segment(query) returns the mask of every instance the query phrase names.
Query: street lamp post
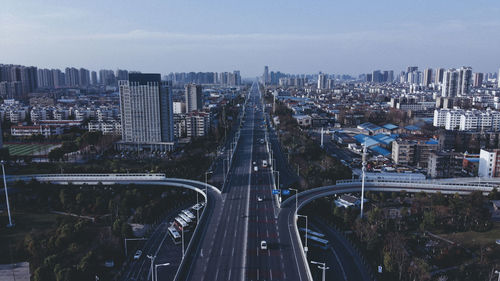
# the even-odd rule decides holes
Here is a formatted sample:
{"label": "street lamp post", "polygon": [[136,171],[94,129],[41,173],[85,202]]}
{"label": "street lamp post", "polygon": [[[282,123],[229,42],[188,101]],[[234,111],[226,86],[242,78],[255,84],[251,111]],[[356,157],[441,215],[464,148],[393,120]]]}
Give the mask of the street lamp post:
{"label": "street lamp post", "polygon": [[304,250],[306,258],[307,260],[308,244],[308,217],[306,215],[302,215],[296,214],[297,218],[298,221],[298,217],[304,217],[306,221],[306,231],[305,242],[305,246]]}
{"label": "street lamp post", "polygon": [[9,224],[8,223],[7,227],[11,228],[10,227],[14,226],[12,222],[10,208],[8,194],[8,190],[7,186],[5,170],[4,165],[4,161],[1,161],[0,163],[2,167],[3,177],[5,194],[6,200],[6,204],[8,212]]}
{"label": "street lamp post", "polygon": [[205,172],[205,186],[206,202],[208,198],[208,177],[207,179],[208,174],[213,174],[213,171],[207,171],[209,172]]}
{"label": "street lamp post", "polygon": [[328,267],[326,267],[326,263],[319,262],[313,261],[310,262],[313,264],[319,265],[317,266],[319,267],[317,268],[322,269],[322,281],[325,281],[326,279],[326,270],[330,268]]}
{"label": "street lamp post", "polygon": [[127,241],[132,241],[147,240],[147,238],[125,238],[124,240],[125,252],[125,256],[126,258],[128,254],[127,249]]}
{"label": "street lamp post", "polygon": [[155,267],[155,279],[153,280],[158,281],[158,267],[164,266],[168,266],[171,264],[169,263],[165,263],[161,264],[156,264]]}
{"label": "street lamp post", "polygon": [[154,280],[154,271],[153,273],[154,268],[153,267],[154,261],[156,257],[156,256],[151,255],[147,255],[147,259],[148,257],[151,261],[151,268],[150,266],[151,274],[151,280]]}

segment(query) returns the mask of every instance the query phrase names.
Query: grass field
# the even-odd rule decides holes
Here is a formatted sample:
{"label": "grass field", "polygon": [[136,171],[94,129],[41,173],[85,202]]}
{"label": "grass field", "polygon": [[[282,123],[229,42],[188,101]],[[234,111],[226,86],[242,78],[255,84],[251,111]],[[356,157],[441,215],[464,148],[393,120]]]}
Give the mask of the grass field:
{"label": "grass field", "polygon": [[43,155],[47,155],[50,150],[60,145],[55,144],[7,144],[7,143],[3,146],[9,149],[9,151],[10,155],[15,156],[22,156]]}
{"label": "grass field", "polygon": [[450,240],[461,244],[466,247],[471,247],[479,245],[486,246],[490,246],[494,244],[497,239],[500,239],[500,223],[495,222],[493,228],[486,232],[476,232],[472,231],[455,233],[449,234],[440,234],[439,236],[443,237]]}
{"label": "grass field", "polygon": [[47,213],[45,213],[12,212],[12,218],[15,225],[13,228],[6,228],[8,221],[7,211],[0,213],[0,253],[5,253],[0,255],[0,264],[22,261],[16,255],[16,246],[24,241],[26,235],[33,231],[34,233],[47,231],[55,227],[56,219],[59,215]]}

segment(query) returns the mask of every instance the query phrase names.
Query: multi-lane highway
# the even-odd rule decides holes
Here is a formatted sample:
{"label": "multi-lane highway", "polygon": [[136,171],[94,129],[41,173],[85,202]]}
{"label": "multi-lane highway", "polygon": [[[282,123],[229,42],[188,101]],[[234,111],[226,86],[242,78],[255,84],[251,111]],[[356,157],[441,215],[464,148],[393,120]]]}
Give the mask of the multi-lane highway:
{"label": "multi-lane highway", "polygon": [[[222,194],[223,202],[220,208],[216,208],[212,219],[203,234],[203,239],[187,279],[192,280],[306,280],[303,268],[297,268],[294,256],[297,252],[292,248],[289,235],[279,236],[277,220],[277,211],[271,195],[272,181],[270,167],[264,168],[261,161],[268,158],[265,148],[265,144],[260,140],[264,138],[264,114],[262,110],[261,95],[257,84],[253,83],[245,107],[240,139],[238,143],[225,188]],[[261,241],[267,241],[268,249],[261,249],[260,245]],[[294,266],[286,269],[286,265]]]}

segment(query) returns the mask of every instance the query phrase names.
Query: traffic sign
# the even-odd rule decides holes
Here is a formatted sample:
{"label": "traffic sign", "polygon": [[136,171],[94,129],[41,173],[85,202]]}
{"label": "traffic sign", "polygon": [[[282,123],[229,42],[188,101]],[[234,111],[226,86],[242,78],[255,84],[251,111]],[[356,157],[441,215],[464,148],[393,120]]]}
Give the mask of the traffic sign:
{"label": "traffic sign", "polygon": [[280,194],[280,190],[278,189],[273,189],[272,192],[273,195],[277,195]]}
{"label": "traffic sign", "polygon": [[284,195],[289,195],[290,194],[290,190],[288,189],[284,189],[280,192]]}

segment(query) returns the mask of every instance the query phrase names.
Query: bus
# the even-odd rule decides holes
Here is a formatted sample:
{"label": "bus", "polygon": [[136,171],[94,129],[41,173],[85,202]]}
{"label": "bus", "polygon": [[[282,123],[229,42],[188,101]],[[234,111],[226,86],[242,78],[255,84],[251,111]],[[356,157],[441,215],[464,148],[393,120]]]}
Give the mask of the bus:
{"label": "bus", "polygon": [[303,228],[299,228],[299,230],[312,236],[316,236],[316,237],[324,239],[326,236],[322,233],[317,232],[313,231],[310,229]]}
{"label": "bus", "polygon": [[183,213],[182,212],[177,215],[185,221],[185,222],[189,224],[192,223],[192,220],[187,216]]}
{"label": "bus", "polygon": [[174,224],[179,230],[180,231],[188,231],[188,227],[189,225],[180,217],[176,217],[174,220]]}
{"label": "bus", "polygon": [[328,240],[317,237],[312,235],[306,235],[308,234],[304,235],[307,240],[308,238],[308,242],[311,242],[312,245],[317,246],[323,249],[324,250],[328,250],[326,249],[330,248],[330,244]]}
{"label": "bus", "polygon": [[182,210],[182,214],[183,213],[192,220],[195,220],[196,219],[196,215],[195,217],[194,214],[188,210]]}
{"label": "bus", "polygon": [[181,236],[174,226],[170,226],[169,228],[168,226],[168,233],[170,237],[171,237],[174,244],[177,245],[181,243]]}

